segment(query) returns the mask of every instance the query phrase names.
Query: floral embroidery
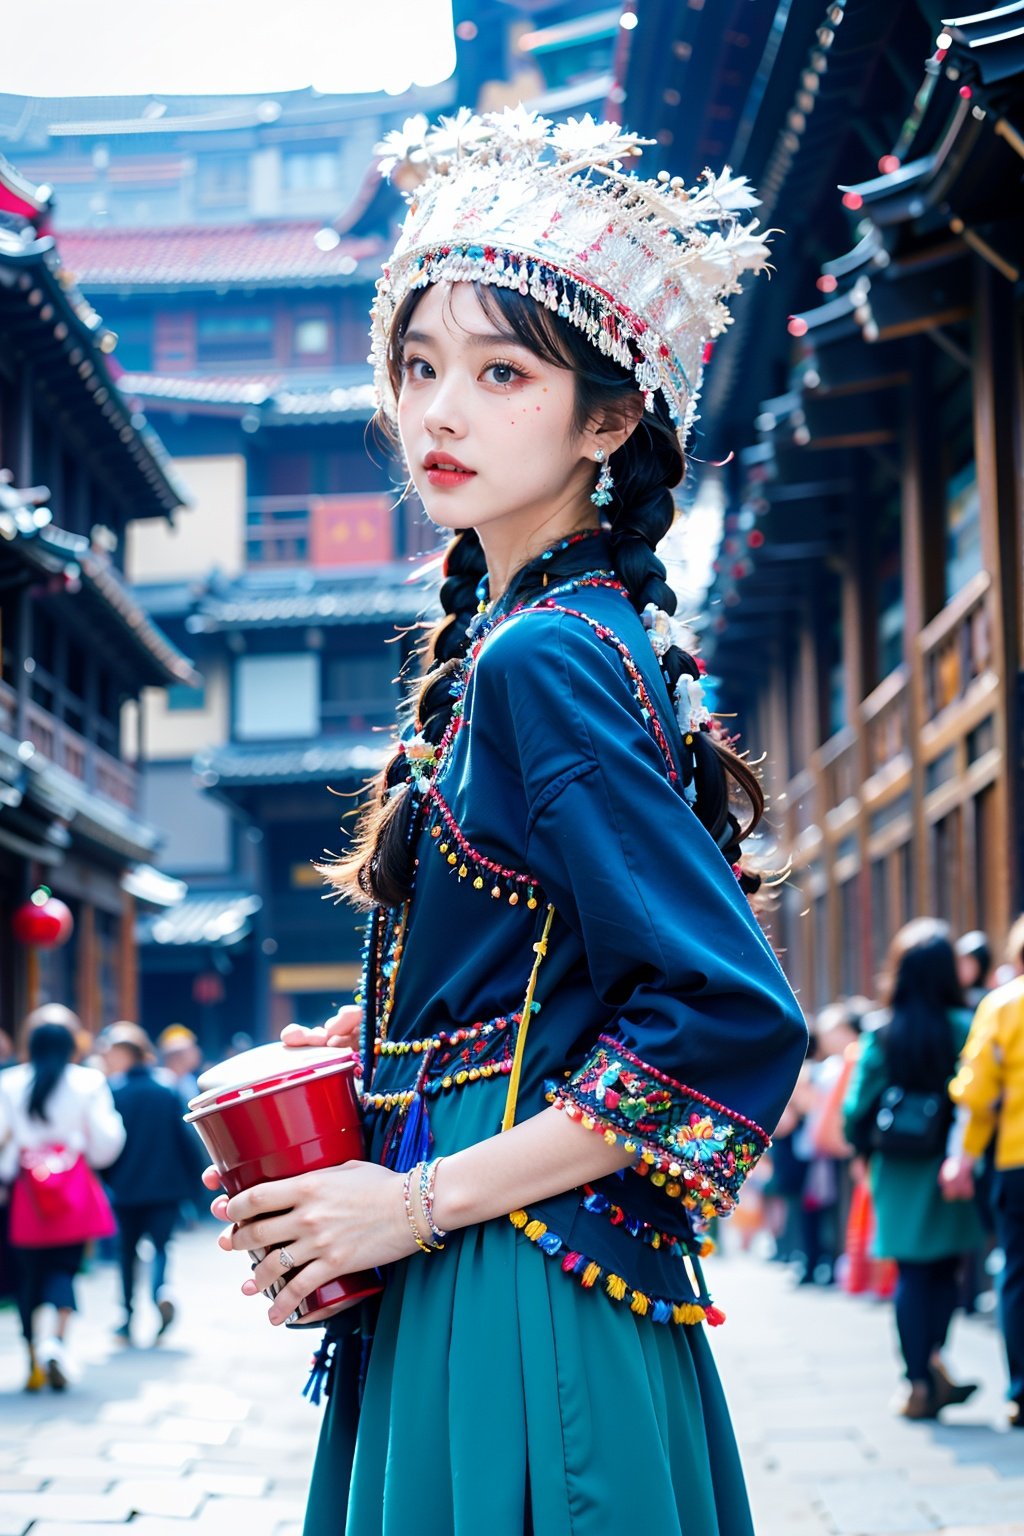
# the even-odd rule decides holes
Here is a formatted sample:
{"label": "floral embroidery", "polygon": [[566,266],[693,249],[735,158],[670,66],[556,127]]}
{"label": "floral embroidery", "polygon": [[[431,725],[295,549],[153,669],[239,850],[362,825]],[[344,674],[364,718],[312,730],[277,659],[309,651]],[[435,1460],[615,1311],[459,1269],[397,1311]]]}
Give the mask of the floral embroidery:
{"label": "floral embroidery", "polygon": [[549,1086],[548,1100],[589,1129],[599,1132],[610,1145],[616,1142],[637,1155],[635,1170],[703,1219],[726,1214],[735,1207],[741,1186],[770,1142],[766,1133],[753,1122],[654,1069],[609,1037],[602,1037],[584,1064],[565,1084]]}
{"label": "floral embroidery", "polygon": [[725,1314],[713,1304],[705,1284],[698,1260],[692,1257],[687,1260],[698,1288],[689,1295],[677,1300],[651,1296],[632,1287],[619,1275],[609,1271],[584,1254],[568,1248],[564,1241],[539,1220],[531,1218],[525,1209],[510,1213],[511,1223],[549,1257],[558,1260],[564,1273],[576,1277],[583,1289],[592,1290],[600,1286],[611,1300],[628,1305],[631,1312],[661,1324],[693,1325],[705,1322],[711,1327],[725,1323]]}
{"label": "floral embroidery", "polygon": [[479,891],[488,889],[492,899],[499,900],[507,894],[508,903],[515,907],[521,900],[531,912],[539,906],[538,883],[533,876],[503,866],[488,858],[473,847],[461,832],[454,814],[435,785],[431,785],[425,797],[431,836],[435,845],[459,880],[472,878],[472,887]]}

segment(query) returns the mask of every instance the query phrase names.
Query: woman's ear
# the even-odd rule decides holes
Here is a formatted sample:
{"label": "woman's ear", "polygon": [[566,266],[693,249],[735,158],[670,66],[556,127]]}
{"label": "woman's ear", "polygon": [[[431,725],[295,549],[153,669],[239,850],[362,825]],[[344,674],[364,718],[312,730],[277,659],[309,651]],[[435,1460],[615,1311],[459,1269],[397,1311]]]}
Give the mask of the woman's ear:
{"label": "woman's ear", "polygon": [[641,421],[644,411],[643,397],[638,393],[633,392],[603,408],[599,416],[595,416],[588,424],[585,436],[590,456],[598,449],[602,449],[608,458],[628,440]]}

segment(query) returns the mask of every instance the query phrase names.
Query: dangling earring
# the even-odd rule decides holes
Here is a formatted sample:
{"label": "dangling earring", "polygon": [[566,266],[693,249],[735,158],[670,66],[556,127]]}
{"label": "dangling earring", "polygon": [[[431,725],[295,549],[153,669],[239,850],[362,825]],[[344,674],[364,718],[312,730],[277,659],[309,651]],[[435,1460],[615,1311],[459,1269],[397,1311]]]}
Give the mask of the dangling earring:
{"label": "dangling earring", "polygon": [[613,477],[604,450],[599,448],[595,452],[595,460],[602,466],[595,488],[590,497],[591,502],[600,508],[609,504],[612,500]]}

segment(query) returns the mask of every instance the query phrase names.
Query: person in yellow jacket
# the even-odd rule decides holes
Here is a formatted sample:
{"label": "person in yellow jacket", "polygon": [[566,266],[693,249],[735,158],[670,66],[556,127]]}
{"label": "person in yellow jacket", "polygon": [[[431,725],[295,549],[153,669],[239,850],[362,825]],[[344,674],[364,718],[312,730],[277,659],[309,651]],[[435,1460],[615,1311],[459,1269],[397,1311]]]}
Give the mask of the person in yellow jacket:
{"label": "person in yellow jacket", "polygon": [[[994,1212],[999,1243],[1006,1258],[1000,1286],[1000,1313],[1009,1370],[1010,1422],[1024,1430],[1024,973],[1019,976],[987,995],[978,1006],[949,1093],[959,1108],[958,1127],[962,1135],[961,1151],[947,1159],[942,1170],[942,1185],[947,1196],[965,1197],[973,1188],[973,1167],[995,1136],[995,1169]],[[1020,917],[1011,931],[1008,952],[1019,972],[1024,970],[1024,917]]]}

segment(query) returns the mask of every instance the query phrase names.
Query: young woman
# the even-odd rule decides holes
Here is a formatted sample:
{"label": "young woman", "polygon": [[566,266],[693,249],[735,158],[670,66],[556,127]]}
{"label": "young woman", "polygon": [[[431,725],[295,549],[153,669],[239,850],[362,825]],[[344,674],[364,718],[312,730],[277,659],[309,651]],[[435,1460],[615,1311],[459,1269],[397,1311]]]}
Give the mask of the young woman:
{"label": "young woman", "polygon": [[[728,1415],[700,1323],[721,1321],[702,1280],[700,1224],[731,1207],[791,1091],[807,1039],[799,1011],[746,900],[740,846],[763,804],[753,775],[712,730],[693,659],[676,645],[675,600],[655,548],[670,526],[705,341],[724,325],[722,297],[765,250],[734,217],[750,198],[730,178],[691,194],[621,172],[638,143],[611,124],[549,125],[520,110],[480,121],[464,114],[406,152],[396,174],[414,189],[403,237],[379,287],[374,329],[382,408],[431,520],[452,532],[440,596],[447,617],[433,635],[415,708],[345,860],[327,870],[334,887],[371,910],[359,1017],[369,1160],[213,1202],[224,1219],[252,1224],[220,1239],[225,1247],[275,1247],[242,1288],[251,1295],[300,1265],[269,1311],[278,1324],[319,1279],[366,1266],[388,1266],[378,1316],[336,1319],[330,1392],[307,1516],[307,1536],[488,1532],[490,1536],[597,1536],[642,1520],[658,1532],[750,1536],[750,1519]],[[303,1038],[349,1037],[350,1015],[331,1027]]]}
{"label": "young woman", "polygon": [[959,1296],[958,1274],[965,1255],[980,1248],[984,1233],[973,1201],[944,1199],[939,1180],[946,1142],[925,1156],[887,1154],[883,1146],[870,1151],[870,1131],[887,1088],[894,1087],[922,1095],[939,1095],[943,1103],[972,1019],[965,1008],[948,927],[935,919],[918,919],[903,927],[893,940],[887,964],[890,990],[887,1023],[865,1037],[845,1106],[846,1136],[858,1150],[869,1152],[868,1170],[877,1221],[874,1243],[876,1257],[896,1260],[895,1318],[908,1386],[898,1411],[910,1419],[934,1419],[943,1408],[965,1402],[977,1386],[951,1383],[940,1357]]}
{"label": "young woman", "polygon": [[[82,1155],[92,1169],[105,1169],[121,1152],[126,1135],[104,1075],[97,1070],[74,1064],[78,1017],[62,1005],[44,1005],[27,1018],[28,1061],[0,1073],[0,1181],[14,1184],[23,1155],[56,1146]],[[59,1392],[68,1386],[69,1372],[65,1348],[69,1322],[76,1308],[74,1280],[81,1266],[85,1244],[61,1242],[51,1246],[19,1246],[14,1248],[17,1302],[28,1358],[27,1392],[38,1392],[48,1384]],[[39,1341],[36,1331],[37,1311],[48,1303],[55,1309],[52,1332]]]}

